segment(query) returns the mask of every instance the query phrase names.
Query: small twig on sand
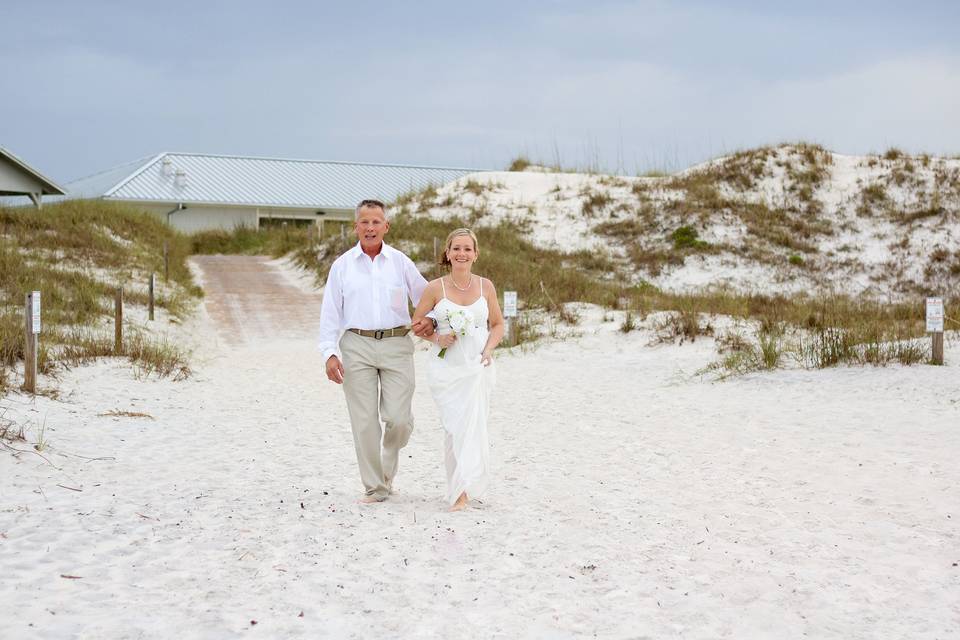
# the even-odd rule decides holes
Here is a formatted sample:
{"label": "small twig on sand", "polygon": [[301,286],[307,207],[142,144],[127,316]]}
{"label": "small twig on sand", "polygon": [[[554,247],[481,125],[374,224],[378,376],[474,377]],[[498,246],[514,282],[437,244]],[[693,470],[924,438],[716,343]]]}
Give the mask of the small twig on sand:
{"label": "small twig on sand", "polygon": [[0,445],[16,454],[27,453],[31,453],[36,455],[40,457],[51,466],[58,471],[62,469],[54,464],[45,456],[39,452],[35,450],[24,450],[13,447],[4,442],[0,442]]}
{"label": "small twig on sand", "polygon": [[120,417],[143,418],[147,418],[151,420],[156,420],[153,416],[147,413],[130,411],[120,410],[111,410],[106,412],[97,414],[98,417]]}
{"label": "small twig on sand", "polygon": [[91,457],[65,452],[57,452],[61,455],[69,457],[74,457],[89,461],[101,461],[116,460],[116,457]]}
{"label": "small twig on sand", "polygon": [[60,484],[57,484],[56,486],[77,492],[82,492],[83,490],[79,488],[76,488]]}
{"label": "small twig on sand", "polygon": [[142,518],[159,522],[159,519],[154,517],[148,516],[138,512],[135,514],[139,516]]}

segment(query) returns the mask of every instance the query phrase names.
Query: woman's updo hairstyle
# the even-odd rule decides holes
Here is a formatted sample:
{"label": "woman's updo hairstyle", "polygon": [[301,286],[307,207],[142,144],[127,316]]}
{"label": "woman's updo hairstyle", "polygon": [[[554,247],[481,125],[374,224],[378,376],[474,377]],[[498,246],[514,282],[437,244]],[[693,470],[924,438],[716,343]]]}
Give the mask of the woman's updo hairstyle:
{"label": "woman's updo hairstyle", "polygon": [[450,249],[455,238],[462,236],[467,236],[471,238],[473,242],[475,255],[479,258],[479,249],[477,237],[471,229],[467,228],[459,228],[450,232],[446,239],[444,249],[438,259],[439,264],[452,269],[452,262],[447,258],[447,253]]}

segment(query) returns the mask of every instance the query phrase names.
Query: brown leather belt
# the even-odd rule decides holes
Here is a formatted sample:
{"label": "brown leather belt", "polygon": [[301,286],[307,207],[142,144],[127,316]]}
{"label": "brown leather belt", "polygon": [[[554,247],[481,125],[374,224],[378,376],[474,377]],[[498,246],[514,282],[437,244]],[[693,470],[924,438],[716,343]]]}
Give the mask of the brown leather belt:
{"label": "brown leather belt", "polygon": [[351,328],[347,330],[364,337],[375,338],[373,339],[379,340],[390,337],[399,337],[407,335],[411,328],[407,326],[401,326],[390,329],[370,330]]}

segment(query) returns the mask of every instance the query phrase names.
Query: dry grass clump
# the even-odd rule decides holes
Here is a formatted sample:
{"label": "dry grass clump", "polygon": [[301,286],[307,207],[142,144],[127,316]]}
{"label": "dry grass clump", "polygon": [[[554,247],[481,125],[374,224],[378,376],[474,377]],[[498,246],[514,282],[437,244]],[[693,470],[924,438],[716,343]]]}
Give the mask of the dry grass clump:
{"label": "dry grass clump", "polygon": [[708,366],[697,373],[712,373],[721,379],[736,375],[742,375],[750,372],[776,369],[783,363],[786,353],[783,331],[766,331],[759,329],[752,340],[737,332],[729,332],[717,338],[717,350],[724,357]]}
{"label": "dry grass clump", "polygon": [[775,149],[768,147],[761,147],[756,149],[738,151],[732,155],[710,165],[701,174],[716,182],[722,182],[741,192],[754,189],[758,181],[768,174],[768,161],[775,153]]}
{"label": "dry grass clump", "polygon": [[701,305],[701,301],[696,295],[684,295],[677,298],[676,310],[667,314],[654,324],[654,343],[672,342],[678,339],[680,345],[687,341],[694,342],[697,337],[705,336],[714,334],[714,329],[709,319],[705,319]]}
{"label": "dry grass clump", "polygon": [[508,171],[515,172],[523,172],[532,165],[531,161],[526,156],[521,154],[512,160],[508,168]]}
{"label": "dry grass clump", "polygon": [[[753,371],[775,369],[791,361],[804,368],[819,369],[842,365],[863,365],[884,366],[897,363],[907,365],[928,362],[930,355],[929,344],[923,337],[923,326],[918,310],[921,306],[885,305],[870,301],[860,301],[843,298],[792,301],[772,314],[751,318],[759,324],[752,340],[735,331],[717,338],[718,351],[722,357],[702,370],[723,378]],[[805,322],[798,323],[796,319],[804,313],[810,313]]]}
{"label": "dry grass clump", "polygon": [[472,194],[477,197],[488,191],[492,190],[492,186],[488,183],[482,183],[472,178],[465,181],[461,186],[462,191]]}
{"label": "dry grass clump", "polygon": [[613,198],[608,193],[601,191],[591,191],[588,186],[579,194],[584,198],[581,209],[582,213],[585,217],[593,217],[598,212],[608,206],[613,202]]}
{"label": "dry grass clump", "polygon": [[891,334],[879,326],[870,324],[851,328],[828,327],[800,334],[796,352],[801,363],[809,368],[824,368],[842,364],[868,364],[881,366],[893,363],[908,365],[920,363],[929,359],[929,345],[925,345],[919,340]]}
{"label": "dry grass clump", "polygon": [[856,210],[858,215],[865,216],[873,215],[879,209],[886,209],[889,203],[885,187],[881,184],[875,183],[866,186],[861,190],[860,197],[860,202]]}

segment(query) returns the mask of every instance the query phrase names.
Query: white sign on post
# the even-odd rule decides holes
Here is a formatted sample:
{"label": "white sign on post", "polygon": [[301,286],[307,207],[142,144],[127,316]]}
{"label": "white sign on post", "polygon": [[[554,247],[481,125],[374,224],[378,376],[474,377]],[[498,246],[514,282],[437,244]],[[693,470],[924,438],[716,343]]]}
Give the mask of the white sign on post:
{"label": "white sign on post", "polygon": [[37,334],[41,333],[41,295],[40,291],[33,291],[31,297],[31,323],[32,333]]}
{"label": "white sign on post", "polygon": [[504,317],[517,317],[517,291],[503,291],[504,306],[503,313]]}
{"label": "white sign on post", "polygon": [[926,332],[943,332],[944,328],[944,309],[943,298],[939,297],[928,297],[926,300]]}

